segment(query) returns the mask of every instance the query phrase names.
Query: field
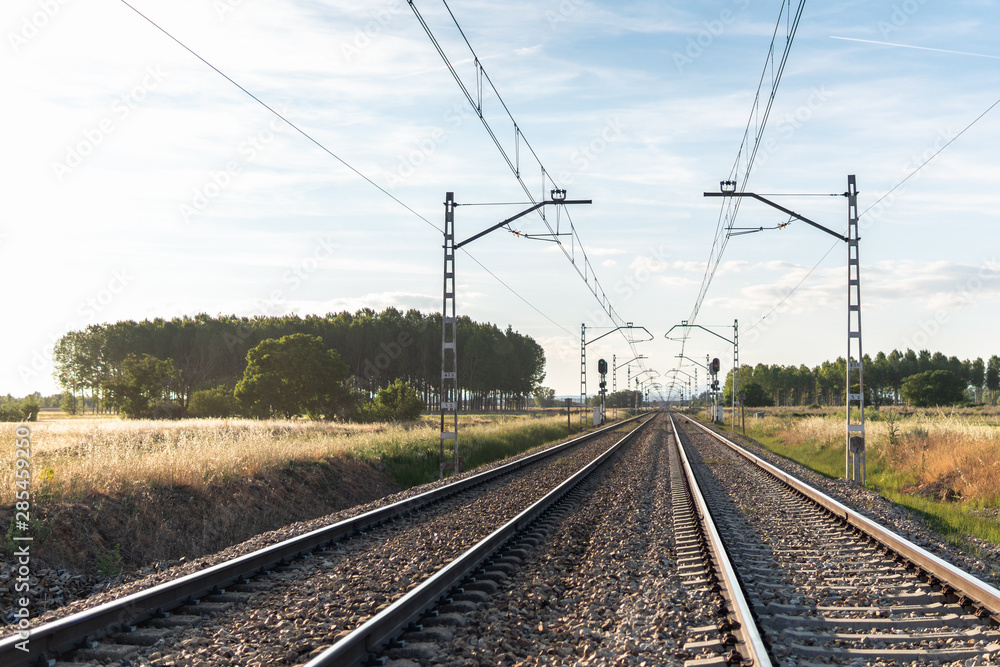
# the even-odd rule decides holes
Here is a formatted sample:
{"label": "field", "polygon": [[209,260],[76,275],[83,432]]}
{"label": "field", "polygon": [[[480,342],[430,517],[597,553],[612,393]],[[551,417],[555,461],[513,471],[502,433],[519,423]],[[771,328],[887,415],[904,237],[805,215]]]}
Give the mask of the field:
{"label": "field", "polygon": [[[342,457],[362,460],[390,474],[402,488],[437,478],[440,446],[438,420],[433,417],[406,424],[353,424],[300,420],[193,419],[174,421],[120,420],[116,418],[43,419],[31,425],[33,492],[36,500],[67,501],[94,495],[127,495],[151,488],[197,489],[288,466]],[[567,423],[565,415],[534,418],[530,416],[464,415],[460,424],[460,452],[471,467],[566,437]],[[0,462],[0,505],[11,505],[15,488],[13,459]],[[5,425],[6,441],[13,441],[14,424]]]}
{"label": "field", "polygon": [[[157,421],[123,420],[113,417],[63,417],[47,411],[31,427],[31,489],[30,522],[34,557],[51,567],[104,576],[150,563],[211,553],[261,533],[367,503],[412,486],[439,479],[439,417],[429,416],[411,423],[358,425],[306,420],[261,421],[240,419]],[[459,428],[460,453],[468,469],[567,438],[566,414],[538,412],[519,415],[462,415]],[[16,465],[12,451],[0,461],[0,553],[14,550],[10,538],[15,522]],[[14,442],[15,424],[2,424],[7,442]],[[446,447],[446,461],[455,454]],[[573,416],[574,432],[580,422]]]}
{"label": "field", "polygon": [[[866,411],[867,485],[886,497],[921,514],[955,543],[963,543],[967,534],[1000,544],[1000,413],[995,409],[946,409],[917,411],[892,408]],[[767,409],[763,419],[752,417],[755,411],[747,411],[746,434],[771,450],[832,478],[844,478],[845,454],[845,414],[843,410]]]}

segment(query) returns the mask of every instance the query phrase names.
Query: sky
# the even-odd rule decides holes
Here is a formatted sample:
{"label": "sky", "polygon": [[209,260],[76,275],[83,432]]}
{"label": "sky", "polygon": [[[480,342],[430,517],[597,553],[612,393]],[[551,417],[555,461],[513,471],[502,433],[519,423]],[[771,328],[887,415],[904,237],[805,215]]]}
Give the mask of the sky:
{"label": "sky", "polygon": [[[92,324],[199,314],[302,315],[387,307],[441,310],[442,236],[445,192],[455,192],[457,238],[467,238],[525,209],[529,199],[406,1],[177,0],[168,3],[110,0],[9,0],[0,14],[3,142],[0,255],[7,285],[0,343],[0,394],[55,393],[51,348],[63,334]],[[580,324],[587,324],[588,391],[595,391],[597,358],[623,365],[612,382],[619,390],[639,368],[667,394],[697,369],[675,355],[720,357],[724,372],[733,364],[730,344],[698,328],[683,342],[664,338],[670,328],[688,320],[730,339],[738,321],[741,364],[816,364],[847,354],[846,244],[804,224],[731,237],[697,313],[695,308],[720,219],[721,200],[702,196],[730,177],[748,124],[759,125],[758,82],[765,100],[786,42],[788,6],[775,35],[776,56],[767,56],[782,4],[755,0],[681,2],[558,0],[450,1],[450,8],[518,128],[487,85],[482,112],[537,200],[554,184],[592,205],[545,207],[548,223],[575,226],[574,265],[556,244],[497,230],[469,244],[457,260],[457,313],[532,336],[546,349],[546,385],[563,395],[580,393]],[[996,181],[1000,85],[1000,7],[991,1],[890,1],[806,3],[746,187],[843,234],[848,206],[842,194],[855,174],[859,192],[863,351],[924,348],[965,359],[1000,354],[1000,232]],[[477,97],[476,64],[442,3],[418,0],[416,6],[460,77]],[[775,227],[789,218],[763,204],[744,200],[736,227]],[[606,305],[637,328],[603,337]],[[529,236],[547,231],[537,214],[511,225]],[[308,134],[307,138],[233,82]],[[579,242],[592,266],[581,269]],[[596,274],[604,297],[592,294]]]}

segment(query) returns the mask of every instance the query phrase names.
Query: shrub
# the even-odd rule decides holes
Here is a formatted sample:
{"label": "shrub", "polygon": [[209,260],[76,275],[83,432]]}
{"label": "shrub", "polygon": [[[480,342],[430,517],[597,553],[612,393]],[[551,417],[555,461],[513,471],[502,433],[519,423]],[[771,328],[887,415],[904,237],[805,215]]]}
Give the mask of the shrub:
{"label": "shrub", "polygon": [[29,398],[22,401],[21,406],[22,412],[24,416],[24,421],[33,422],[37,421],[39,410],[40,412],[40,406],[36,399],[32,398]]}
{"label": "shrub", "polygon": [[388,387],[381,389],[374,399],[369,399],[360,393],[354,394],[352,406],[343,414],[348,421],[363,423],[390,421],[412,421],[418,419],[424,408],[424,404],[417,393],[409,383],[398,379]]}
{"label": "shrub", "polygon": [[379,391],[375,401],[378,410],[387,421],[410,421],[418,419],[424,408],[424,404],[417,393],[409,383],[397,379],[393,384]]}
{"label": "shrub", "polygon": [[183,418],[183,407],[177,402],[166,400],[160,400],[153,404],[149,410],[149,418],[156,420],[167,419],[175,420]]}
{"label": "shrub", "polygon": [[204,418],[227,418],[236,414],[237,407],[233,392],[222,386],[210,389],[197,391],[192,394],[189,404],[187,413],[189,417]]}
{"label": "shrub", "polygon": [[32,422],[37,421],[38,413],[40,409],[38,402],[32,398],[21,400],[16,400],[9,397],[5,398],[0,398],[0,421],[7,422]]}

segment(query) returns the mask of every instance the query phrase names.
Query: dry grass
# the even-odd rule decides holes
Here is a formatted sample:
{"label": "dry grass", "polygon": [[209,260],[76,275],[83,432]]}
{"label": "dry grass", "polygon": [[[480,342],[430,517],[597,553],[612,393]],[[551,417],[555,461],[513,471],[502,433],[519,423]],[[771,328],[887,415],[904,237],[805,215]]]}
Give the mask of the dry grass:
{"label": "dry grass", "polygon": [[[914,486],[936,485],[956,492],[960,497],[980,505],[1000,505],[1000,420],[993,414],[974,411],[928,411],[902,414],[894,410],[884,409],[865,421],[869,460],[881,468],[907,479]],[[777,438],[786,446],[814,445],[821,448],[833,446],[843,448],[845,437],[845,420],[842,412],[838,415],[793,417],[789,414],[770,414],[761,421],[748,422],[748,433]]]}
{"label": "dry grass", "polygon": [[[192,419],[170,422],[95,418],[42,421],[31,425],[32,492],[35,499],[69,500],[93,494],[124,495],[149,487],[197,488],[302,461],[317,461],[340,455],[373,459],[414,448],[426,449],[438,441],[437,423],[356,425],[298,420],[288,421],[261,421],[237,419],[196,420]],[[11,505],[16,490],[13,457],[7,456],[0,463],[0,505]],[[510,428],[514,419],[507,417],[504,424],[490,419],[463,419],[462,426],[466,434],[486,436]],[[13,443],[15,424],[4,425],[4,441]],[[561,418],[529,420],[538,423]]]}

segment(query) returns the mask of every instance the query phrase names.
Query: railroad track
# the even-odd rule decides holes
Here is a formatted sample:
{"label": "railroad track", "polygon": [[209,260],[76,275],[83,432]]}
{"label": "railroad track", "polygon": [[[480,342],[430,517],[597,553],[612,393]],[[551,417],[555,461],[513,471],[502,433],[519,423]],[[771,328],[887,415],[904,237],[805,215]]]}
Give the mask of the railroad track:
{"label": "railroad track", "polygon": [[[212,664],[262,664],[302,662],[312,652],[338,638],[414,587],[506,520],[607,448],[617,424],[507,464],[288,540],[79,613],[31,629],[28,654],[15,647],[21,640],[17,635],[0,640],[0,665],[56,664],[56,660],[90,661],[96,664],[166,664],[168,655],[178,653],[189,657],[213,655]],[[279,639],[295,626],[309,626],[308,636],[284,643]],[[257,655],[244,652],[256,636],[264,647]],[[327,593],[310,592],[320,580],[329,587]],[[215,642],[205,640],[206,631],[218,630]],[[268,604],[278,611],[259,612]]]}
{"label": "railroad track", "polygon": [[401,600],[312,661],[306,667],[370,664],[404,667],[419,665],[552,664],[716,665],[728,659],[749,664],[764,649],[730,570],[727,575],[718,537],[704,536],[693,517],[698,502],[689,485],[665,417],[652,427],[633,433],[457,560],[414,593],[413,600]]}
{"label": "railroad track", "polygon": [[1000,662],[1000,592],[756,457],[707,428],[687,419],[676,427],[720,533],[772,659],[782,665],[829,664],[995,664]]}
{"label": "railroad track", "polygon": [[[657,416],[624,437],[606,431],[503,476],[450,496],[409,499],[391,519],[381,515],[354,518],[353,536],[283,557],[262,576],[228,575],[232,583],[189,596],[171,610],[146,608],[146,623],[133,628],[135,614],[76,640],[66,660],[125,665],[386,665],[390,667],[543,664],[712,666],[716,665],[907,664],[992,664],[1000,662],[1000,636],[995,629],[1000,593],[750,455],[739,452],[702,426]],[[89,618],[63,619],[79,633]],[[0,664],[19,664],[0,652]],[[92,638],[103,633],[103,645],[92,646]]]}

